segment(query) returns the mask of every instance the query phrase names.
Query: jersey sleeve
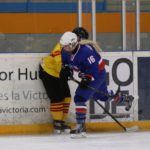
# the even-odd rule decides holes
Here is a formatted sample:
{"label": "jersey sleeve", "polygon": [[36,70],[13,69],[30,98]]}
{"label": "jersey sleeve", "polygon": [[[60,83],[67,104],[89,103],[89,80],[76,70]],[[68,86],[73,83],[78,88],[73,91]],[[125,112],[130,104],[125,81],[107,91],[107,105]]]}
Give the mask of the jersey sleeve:
{"label": "jersey sleeve", "polygon": [[58,42],[52,51],[52,53],[50,54],[53,58],[54,62],[56,65],[55,66],[55,70],[56,68],[57,72],[60,72],[62,60],[61,59],[61,47],[59,43]]}

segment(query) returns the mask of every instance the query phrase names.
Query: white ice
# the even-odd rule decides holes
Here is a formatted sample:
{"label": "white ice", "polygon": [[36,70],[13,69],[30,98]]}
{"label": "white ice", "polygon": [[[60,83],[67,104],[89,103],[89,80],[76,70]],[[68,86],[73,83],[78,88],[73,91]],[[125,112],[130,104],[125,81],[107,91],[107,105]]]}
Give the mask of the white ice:
{"label": "white ice", "polygon": [[131,133],[124,132],[120,133],[91,133],[87,134],[87,138],[79,139],[71,139],[69,135],[46,135],[26,136],[0,136],[0,150],[149,150],[150,148],[150,132],[133,132]]}

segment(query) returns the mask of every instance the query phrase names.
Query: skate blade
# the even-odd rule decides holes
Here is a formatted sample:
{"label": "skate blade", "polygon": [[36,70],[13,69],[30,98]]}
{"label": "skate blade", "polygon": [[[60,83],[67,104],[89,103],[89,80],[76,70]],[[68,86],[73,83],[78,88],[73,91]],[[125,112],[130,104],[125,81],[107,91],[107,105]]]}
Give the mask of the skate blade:
{"label": "skate blade", "polygon": [[61,130],[56,130],[55,128],[54,133],[55,134],[61,134]]}
{"label": "skate blade", "polygon": [[128,111],[131,109],[134,98],[133,97],[129,105],[125,107],[125,110]]}
{"label": "skate blade", "polygon": [[126,132],[134,132],[139,131],[139,127],[137,126],[132,126],[134,127],[126,128]]}
{"label": "skate blade", "polygon": [[87,138],[85,137],[87,137],[85,132],[81,132],[83,133],[73,134],[72,134],[69,136],[73,139]]}
{"label": "skate blade", "polygon": [[62,131],[63,133],[68,134],[70,133],[71,129],[66,129]]}

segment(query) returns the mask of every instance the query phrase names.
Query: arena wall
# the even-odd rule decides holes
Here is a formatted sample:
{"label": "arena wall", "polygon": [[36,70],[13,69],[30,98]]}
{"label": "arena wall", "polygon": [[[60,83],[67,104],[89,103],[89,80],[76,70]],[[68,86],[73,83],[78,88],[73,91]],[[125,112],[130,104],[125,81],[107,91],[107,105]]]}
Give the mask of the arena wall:
{"label": "arena wall", "polygon": [[[51,117],[49,111],[49,100],[44,89],[41,81],[38,75],[38,66],[40,61],[43,56],[47,55],[47,53],[19,53],[13,54],[0,54],[0,80],[1,84],[0,91],[0,100],[1,104],[0,109],[0,134],[15,134],[48,133],[52,133],[52,122]],[[106,67],[108,78],[108,85],[109,89],[117,90],[117,84],[121,84],[121,91],[127,93],[132,94],[135,98],[133,105],[130,111],[124,111],[125,106],[121,104],[117,106],[110,102],[110,112],[122,123],[127,127],[134,125],[139,125],[140,129],[143,130],[149,129],[149,112],[145,111],[149,109],[149,107],[147,104],[149,97],[145,97],[143,98],[141,93],[143,88],[139,87],[139,82],[144,75],[146,80],[146,75],[145,73],[149,74],[149,64],[146,64],[145,67],[146,71],[143,72],[142,76],[140,75],[141,67],[140,69],[141,58],[143,63],[144,60],[150,59],[150,53],[145,51],[146,52],[103,52],[101,53],[106,63]],[[88,131],[121,131],[122,129],[97,105],[90,101],[88,104],[87,127]],[[75,123],[74,102],[72,101],[71,107],[69,112],[69,116],[67,121],[73,126]],[[74,92],[77,86],[74,82],[70,81],[69,83],[71,90],[72,97],[74,96]],[[108,103],[102,103],[103,107],[107,107]],[[142,109],[143,114],[138,111]],[[76,73],[75,72],[75,76],[78,80]],[[147,83],[148,81],[141,80]]]}
{"label": "arena wall", "polygon": [[[76,25],[77,27],[77,13],[0,13],[0,18],[1,22],[0,27],[0,32],[4,34],[55,34],[59,34],[69,30],[72,30]],[[110,12],[105,12],[103,13],[97,13],[96,16],[97,20],[96,21],[96,32],[99,33],[120,33],[122,28],[121,23],[121,14],[120,12],[116,12],[108,13]],[[141,32],[150,32],[150,21],[147,19],[150,18],[150,12],[141,12],[141,29],[140,27]],[[135,32],[135,13],[133,12],[128,12],[127,15],[127,32]],[[89,13],[84,13],[83,16],[83,26],[86,26],[88,31],[91,32],[91,24],[90,22],[91,18],[91,14]],[[110,24],[110,19],[111,21],[111,27]]]}

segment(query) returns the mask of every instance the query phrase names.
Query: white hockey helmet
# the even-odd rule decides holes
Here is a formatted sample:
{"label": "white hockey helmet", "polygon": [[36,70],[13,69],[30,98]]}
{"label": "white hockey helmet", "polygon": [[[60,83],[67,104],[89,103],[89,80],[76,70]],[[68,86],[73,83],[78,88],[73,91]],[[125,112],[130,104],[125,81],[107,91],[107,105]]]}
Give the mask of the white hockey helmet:
{"label": "white hockey helmet", "polygon": [[67,32],[64,33],[60,39],[60,42],[61,46],[65,49],[63,50],[69,51],[73,51],[77,45],[78,43],[78,39],[76,34],[72,32],[67,31]]}

